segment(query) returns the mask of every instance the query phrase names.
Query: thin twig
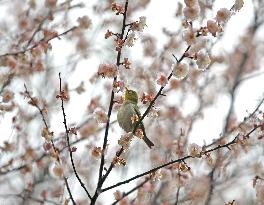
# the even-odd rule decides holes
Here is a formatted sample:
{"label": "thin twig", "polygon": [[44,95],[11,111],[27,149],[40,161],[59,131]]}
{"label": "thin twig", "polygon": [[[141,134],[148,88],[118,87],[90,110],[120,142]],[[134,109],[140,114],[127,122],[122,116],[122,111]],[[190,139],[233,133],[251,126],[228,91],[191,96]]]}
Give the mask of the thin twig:
{"label": "thin twig", "polygon": [[[132,130],[133,135],[140,124],[141,124],[143,120],[147,115],[151,109],[157,99],[162,93],[162,91],[165,87],[166,86],[162,86],[154,98],[150,103],[148,107],[144,113],[141,117],[137,122],[134,127],[133,132]],[[107,170],[107,171],[102,180],[104,181],[107,177],[113,168],[114,167],[114,163],[112,162]],[[188,46],[183,54],[179,60],[178,63],[182,61],[184,58],[186,53],[187,53],[191,46]],[[122,154],[124,150],[123,147],[116,153],[117,158],[118,157]],[[171,72],[167,79],[168,79],[169,81],[173,74],[173,72]]]}
{"label": "thin twig", "polygon": [[[264,97],[262,97],[262,98],[256,107],[253,112],[252,112],[246,117],[245,117],[243,121],[239,123],[239,125],[234,128],[233,129],[228,131],[227,134],[230,134],[231,133],[238,128],[252,117],[253,117],[255,113],[259,110],[260,106],[264,103]],[[204,147],[207,148],[213,145],[214,145],[219,142],[226,137],[224,136],[221,137],[209,144]]]}
{"label": "thin twig", "polygon": [[137,190],[145,184],[150,180],[150,178],[146,178],[145,180],[133,188],[129,191],[125,193],[123,193],[121,198],[117,200],[113,203],[110,205],[115,205],[116,204],[126,197],[127,196],[131,194],[132,193]]}
{"label": "thin twig", "polygon": [[[112,110],[114,103],[114,93],[113,89],[112,89],[109,107],[108,112],[108,117],[106,125],[104,139],[101,157],[99,172],[97,187],[94,194],[91,204],[95,204],[95,202],[97,199],[99,195],[99,192],[106,178],[110,172],[108,169],[107,173],[108,172],[104,177],[103,174],[103,169],[105,161],[105,152],[107,144],[108,139],[108,134],[110,122],[110,118],[111,116]],[[125,10],[123,16],[122,30],[121,33],[120,38],[123,39],[124,37],[125,30],[126,26],[125,25],[127,15],[128,1],[129,0],[126,0],[125,6]],[[120,49],[117,54],[116,63],[117,67],[118,66],[120,65],[121,53],[122,50]],[[114,83],[117,79],[116,75],[113,80]]]}
{"label": "thin twig", "polygon": [[9,56],[14,56],[25,53],[25,52],[30,51],[38,46],[39,46],[39,44],[43,42],[46,43],[47,43],[52,40],[56,38],[60,38],[60,37],[65,35],[74,30],[78,27],[76,26],[73,27],[57,35],[51,37],[47,39],[46,40],[44,36],[41,40],[30,47],[27,48],[19,51],[13,52],[2,54],[1,53],[0,58],[2,57]]}
{"label": "thin twig", "polygon": [[234,83],[230,92],[231,98],[231,100],[227,116],[226,115],[225,123],[222,134],[224,136],[228,130],[229,122],[230,124],[230,119],[231,119],[234,107],[235,100],[236,94],[235,96],[236,91],[239,86],[241,81],[240,80],[242,74],[245,69],[245,65],[247,61],[248,55],[248,53],[244,53],[242,57],[243,60],[242,61],[239,66],[238,72],[236,74],[235,78]]}
{"label": "thin twig", "polygon": [[64,177],[64,181],[68,192],[71,200],[74,205],[76,205],[76,203],[73,198],[69,185],[66,177]]}
{"label": "thin twig", "polygon": [[28,47],[34,39],[34,38],[36,35],[41,29],[44,23],[47,19],[49,17],[50,13],[46,16],[46,17],[41,20],[37,28],[33,33],[26,46],[25,47],[25,48],[29,48]]}
{"label": "thin twig", "polygon": [[[11,165],[8,163],[0,167],[0,175],[10,174],[16,171],[23,169],[29,165],[30,164],[25,164],[15,167],[15,168],[4,171],[1,171],[1,169],[5,168]],[[32,160],[30,163],[31,164],[35,162],[38,162],[45,158],[50,156],[50,154],[46,152],[45,151],[42,155],[37,158]],[[87,140],[87,138],[80,138],[70,143],[71,146],[84,141],[85,140]],[[86,123],[83,123],[75,128],[78,130],[81,129],[85,124]],[[59,153],[69,147],[67,145],[60,149],[59,148]],[[38,150],[42,148],[44,146],[40,145],[42,146],[38,146],[33,150]],[[56,138],[52,141],[55,142],[62,138],[60,137]],[[105,128],[99,128],[95,131],[98,132],[103,131],[101,130]],[[21,161],[21,157],[18,157],[17,160]],[[116,123],[116,120],[110,123],[111,124]]]}
{"label": "thin twig", "polygon": [[[42,120],[45,126],[48,131],[49,132],[50,132],[49,130],[48,123],[46,121],[43,111],[37,103],[36,103],[32,104],[32,105],[37,108],[39,112],[42,117]],[[68,192],[71,200],[74,205],[76,204],[72,196],[72,194],[70,188],[68,186],[68,182],[66,177],[64,176],[63,178],[65,182],[67,189]],[[25,92],[26,96],[33,102],[35,101],[33,97],[32,97],[30,93],[27,89],[26,85],[24,83]],[[57,152],[57,148],[55,146],[53,139],[51,139],[51,141],[52,147],[55,153]],[[46,155],[41,155],[43,156],[39,157],[37,161],[42,159]],[[60,160],[58,155],[56,159],[59,164],[60,162]],[[25,166],[21,166],[20,168],[22,167],[23,168],[27,166],[28,165],[23,165]],[[13,168],[12,172],[14,170]],[[2,174],[1,171],[0,174]],[[15,169],[18,170],[19,170],[19,169]]]}
{"label": "thin twig", "polygon": [[62,95],[61,97],[61,93],[63,93],[62,86],[61,74],[59,72],[60,88],[60,95],[61,103],[61,107],[63,114],[63,122],[65,130],[67,143],[68,145],[68,149],[70,154],[70,158],[74,173],[77,179],[89,198],[90,199],[92,198],[78,174],[74,163],[73,157],[73,153],[71,149],[69,137],[69,130],[67,125],[65,109],[64,108],[64,99]]}
{"label": "thin twig", "polygon": [[[106,191],[122,185],[134,180],[152,173],[164,167],[171,165],[175,163],[184,161],[190,158],[194,158],[192,157],[194,156],[188,155],[187,156],[177,159],[161,165],[142,173],[128,179],[103,189],[100,191],[104,192]],[[226,148],[230,149],[229,147],[232,145],[237,143],[237,137],[239,136],[236,136],[233,140],[225,144],[216,146],[213,148],[204,151],[200,154],[204,155],[211,152],[224,148]],[[256,129],[260,127],[261,126],[257,126],[253,128],[245,137],[249,137],[249,135],[253,133]]]}

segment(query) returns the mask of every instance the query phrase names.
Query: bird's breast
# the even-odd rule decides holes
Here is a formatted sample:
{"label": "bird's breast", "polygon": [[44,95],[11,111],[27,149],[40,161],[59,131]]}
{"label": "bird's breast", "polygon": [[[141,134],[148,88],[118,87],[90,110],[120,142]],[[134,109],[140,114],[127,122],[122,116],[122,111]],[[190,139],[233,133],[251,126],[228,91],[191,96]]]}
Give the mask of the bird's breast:
{"label": "bird's breast", "polygon": [[117,116],[117,119],[120,126],[123,129],[127,132],[131,132],[133,128],[132,119],[131,121],[132,116],[136,114],[134,107],[135,106],[129,103],[124,103],[119,109]]}

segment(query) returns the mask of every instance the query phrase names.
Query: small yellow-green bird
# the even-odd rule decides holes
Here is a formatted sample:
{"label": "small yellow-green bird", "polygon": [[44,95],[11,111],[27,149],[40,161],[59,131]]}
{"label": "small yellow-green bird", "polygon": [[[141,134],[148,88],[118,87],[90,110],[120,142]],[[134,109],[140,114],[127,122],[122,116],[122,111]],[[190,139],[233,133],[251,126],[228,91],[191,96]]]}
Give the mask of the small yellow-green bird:
{"label": "small yellow-green bird", "polygon": [[[125,94],[124,101],[120,108],[119,108],[117,116],[117,120],[121,128],[125,130],[128,134],[128,132],[132,132],[135,124],[138,122],[135,122],[141,118],[141,116],[140,111],[137,105],[138,101],[138,96],[136,91],[132,90],[130,90],[126,88]],[[155,145],[153,143],[146,135],[145,130],[143,123],[141,123],[138,128],[142,130],[143,134],[142,138],[149,148],[150,148]],[[138,119],[134,120],[132,119],[136,117]]]}

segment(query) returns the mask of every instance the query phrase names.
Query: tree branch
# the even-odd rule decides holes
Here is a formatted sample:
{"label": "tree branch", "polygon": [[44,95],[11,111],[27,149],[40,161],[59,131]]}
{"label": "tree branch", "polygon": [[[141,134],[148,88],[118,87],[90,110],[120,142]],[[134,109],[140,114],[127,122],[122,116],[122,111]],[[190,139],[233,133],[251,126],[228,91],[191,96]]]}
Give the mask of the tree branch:
{"label": "tree branch", "polygon": [[[133,177],[123,181],[115,184],[106,188],[102,189],[102,192],[109,190],[122,185],[139,178],[152,173],[164,167],[171,165],[175,163],[184,161],[190,158],[194,158],[193,156],[189,155],[186,156],[175,160],[174,160],[156,167],[150,170],[137,175]],[[227,148],[230,149],[229,146],[230,146],[237,143],[237,140],[238,134],[233,140],[223,145],[221,145],[215,146],[215,147],[201,152],[201,155],[205,155],[206,154],[223,148]],[[260,127],[261,126],[257,126],[253,128],[245,137],[249,137],[249,135],[253,133],[256,129]]]}
{"label": "tree branch", "polygon": [[146,178],[145,180],[133,188],[129,191],[125,193],[124,192],[121,198],[117,200],[113,203],[110,205],[114,205],[121,201],[123,199],[130,194],[137,190],[145,184],[150,180],[150,178]]}
{"label": "tree branch", "polygon": [[[107,144],[108,133],[109,129],[110,119],[114,102],[114,93],[113,88],[111,94],[109,109],[108,110],[108,117],[106,125],[104,139],[102,151],[100,164],[98,181],[96,190],[92,200],[91,204],[94,204],[97,199],[99,195],[98,191],[100,190],[106,178],[102,176],[105,158],[105,152]],[[125,24],[127,15],[128,1],[129,0],[126,0],[125,6],[125,10],[123,15],[123,19],[121,35],[120,38],[122,39],[124,38],[125,28],[126,28]],[[117,54],[116,63],[116,64],[119,68],[121,56],[121,52],[122,50],[120,49]],[[117,79],[116,75],[113,80],[113,84]],[[111,172],[109,170],[109,172],[107,175]]]}
{"label": "tree branch", "polygon": [[65,130],[67,143],[68,145],[68,151],[69,149],[71,163],[74,171],[74,173],[77,179],[89,198],[90,199],[92,198],[78,174],[74,163],[73,156],[70,144],[69,135],[69,130],[67,124],[65,111],[64,106],[64,96],[61,95],[63,93],[62,86],[61,74],[59,72],[60,87],[60,96],[59,94],[61,101],[61,107],[63,114],[63,122]]}

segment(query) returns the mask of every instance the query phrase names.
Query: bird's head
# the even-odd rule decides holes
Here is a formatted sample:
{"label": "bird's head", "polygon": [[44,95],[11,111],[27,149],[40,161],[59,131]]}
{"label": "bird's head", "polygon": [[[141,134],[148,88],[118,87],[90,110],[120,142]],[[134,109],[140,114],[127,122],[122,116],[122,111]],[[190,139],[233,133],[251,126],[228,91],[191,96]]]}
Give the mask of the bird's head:
{"label": "bird's head", "polygon": [[125,86],[126,91],[125,89],[125,101],[129,101],[136,104],[138,103],[138,95],[136,91],[132,90],[130,90],[126,87]]}

